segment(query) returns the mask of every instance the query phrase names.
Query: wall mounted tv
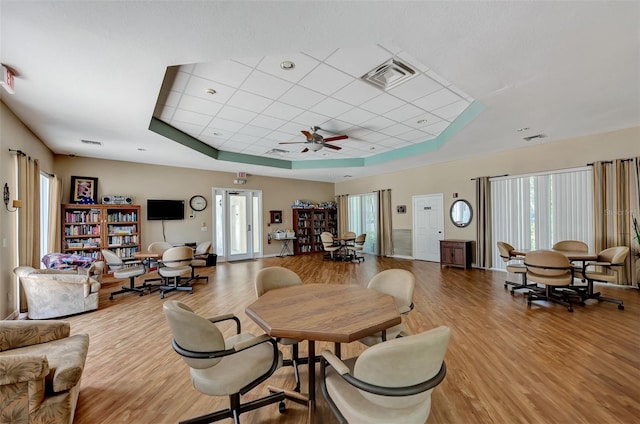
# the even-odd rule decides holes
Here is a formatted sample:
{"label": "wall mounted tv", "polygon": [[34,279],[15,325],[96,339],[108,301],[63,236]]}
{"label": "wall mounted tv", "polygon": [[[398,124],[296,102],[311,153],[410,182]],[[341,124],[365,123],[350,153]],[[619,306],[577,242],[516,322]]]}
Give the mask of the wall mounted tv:
{"label": "wall mounted tv", "polygon": [[184,200],[159,200],[147,199],[147,220],[184,220]]}

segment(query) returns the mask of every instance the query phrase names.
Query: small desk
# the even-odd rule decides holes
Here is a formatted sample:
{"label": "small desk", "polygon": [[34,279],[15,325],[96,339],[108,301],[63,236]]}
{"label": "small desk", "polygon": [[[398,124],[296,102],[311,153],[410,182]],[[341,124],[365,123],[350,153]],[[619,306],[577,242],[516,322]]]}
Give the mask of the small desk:
{"label": "small desk", "polygon": [[280,253],[276,256],[280,257],[289,256],[294,256],[294,254],[291,250],[289,246],[290,241],[292,240],[296,240],[296,237],[285,237],[283,238],[274,238],[274,239],[282,242],[282,247]]}
{"label": "small desk", "polygon": [[392,296],[370,289],[354,285],[312,284],[305,284],[268,291],[245,309],[246,314],[253,320],[270,336],[296,339],[308,341],[308,397],[297,393],[287,392],[292,400],[305,402],[309,407],[309,422],[313,422],[313,416],[315,408],[315,341],[325,341],[338,343],[349,343],[401,323],[401,319]]}

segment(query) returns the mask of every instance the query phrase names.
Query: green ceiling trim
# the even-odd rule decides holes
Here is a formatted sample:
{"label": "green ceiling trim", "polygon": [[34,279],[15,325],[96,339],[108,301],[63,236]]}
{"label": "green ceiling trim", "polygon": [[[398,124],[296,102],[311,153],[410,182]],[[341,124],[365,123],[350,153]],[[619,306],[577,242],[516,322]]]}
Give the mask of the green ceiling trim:
{"label": "green ceiling trim", "polygon": [[481,103],[474,101],[438,136],[433,139],[387,152],[365,158],[324,159],[303,161],[293,161],[219,150],[187,134],[156,118],[152,117],[149,129],[156,133],[217,160],[271,167],[285,169],[309,169],[328,168],[361,167],[371,166],[437,150],[443,145],[455,134],[480,114],[485,108]]}
{"label": "green ceiling trim", "polygon": [[214,159],[232,162],[265,166],[277,168],[288,169],[292,169],[292,162],[287,160],[251,155],[240,153],[224,151],[219,150],[185,133],[154,117],[152,117],[149,129],[184,146],[192,149],[208,156]]}

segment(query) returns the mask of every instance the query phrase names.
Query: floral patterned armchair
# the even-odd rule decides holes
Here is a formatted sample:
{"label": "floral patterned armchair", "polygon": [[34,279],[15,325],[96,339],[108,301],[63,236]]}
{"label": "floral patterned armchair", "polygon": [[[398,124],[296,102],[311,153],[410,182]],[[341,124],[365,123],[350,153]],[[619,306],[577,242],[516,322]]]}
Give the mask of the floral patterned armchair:
{"label": "floral patterned armchair", "polygon": [[72,424],[80,388],[80,382],[86,359],[89,343],[89,336],[85,334],[70,336],[70,324],[64,321],[12,320],[0,321],[0,423]]}

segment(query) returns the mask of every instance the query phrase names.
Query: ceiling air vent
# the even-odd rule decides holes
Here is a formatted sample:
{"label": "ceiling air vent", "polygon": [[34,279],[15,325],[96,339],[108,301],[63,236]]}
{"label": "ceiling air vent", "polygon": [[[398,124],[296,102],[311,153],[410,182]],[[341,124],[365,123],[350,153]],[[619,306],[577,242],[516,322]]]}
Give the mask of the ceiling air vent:
{"label": "ceiling air vent", "polygon": [[102,146],[102,142],[96,141],[91,140],[81,139],[81,142],[85,144],[94,145]]}
{"label": "ceiling air vent", "polygon": [[524,137],[523,140],[528,141],[530,141],[538,139],[546,138],[547,136],[544,134],[535,134],[537,135],[527,136],[529,137]]}
{"label": "ceiling air vent", "polygon": [[416,75],[416,71],[407,64],[397,59],[390,59],[390,60],[378,66],[373,70],[361,77],[365,81],[375,86],[384,90],[389,90],[405,82]]}

